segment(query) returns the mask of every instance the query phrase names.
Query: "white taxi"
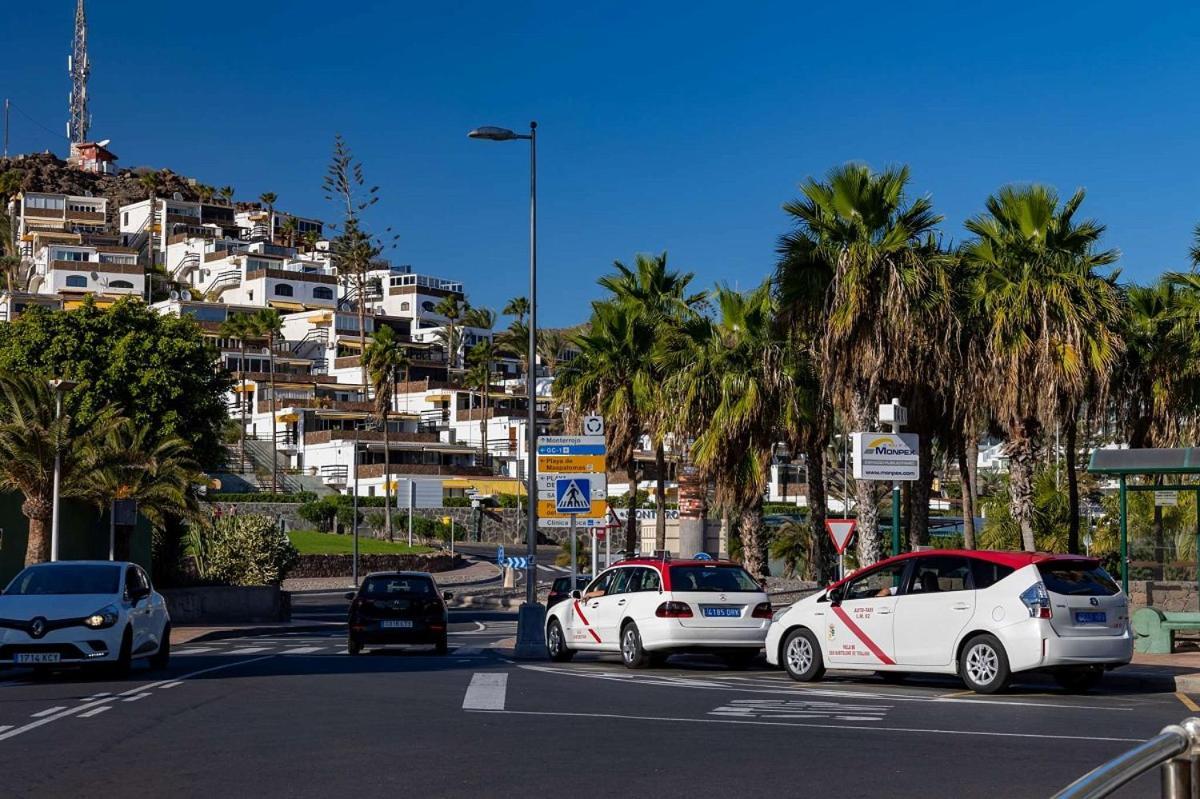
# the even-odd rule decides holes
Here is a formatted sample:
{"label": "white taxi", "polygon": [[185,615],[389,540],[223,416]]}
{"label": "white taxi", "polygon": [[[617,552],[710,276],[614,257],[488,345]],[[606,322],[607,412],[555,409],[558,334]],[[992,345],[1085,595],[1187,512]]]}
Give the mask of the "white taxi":
{"label": "white taxi", "polygon": [[556,661],[569,661],[577,651],[620,652],[625,666],[635,669],[663,663],[673,652],[702,652],[716,654],[732,667],[746,667],[761,651],[772,614],[767,594],[748,572],[736,563],[712,560],[665,560],[642,558],[626,560],[601,573],[585,589],[574,591],[568,601],[559,602],[548,611],[546,637],[549,657]]}
{"label": "white taxi", "polygon": [[21,571],[0,594],[0,665],[30,666],[43,671],[63,665],[107,664],[124,674],[135,659],[147,658],[153,668],[166,668],[170,655],[170,620],[164,598],[153,589],[143,568],[133,563],[102,561],[61,561],[30,566]]}
{"label": "white taxi", "polygon": [[1006,688],[1014,673],[1037,670],[1048,671],[1068,690],[1084,690],[1099,681],[1106,669],[1130,662],[1134,648],[1126,597],[1096,559],[1079,556],[971,550],[929,550],[901,555],[868,567],[776,614],[765,643],[767,660],[801,682],[820,679],[826,668],[890,673],[919,672],[958,674],[968,687],[979,693],[995,693]]}

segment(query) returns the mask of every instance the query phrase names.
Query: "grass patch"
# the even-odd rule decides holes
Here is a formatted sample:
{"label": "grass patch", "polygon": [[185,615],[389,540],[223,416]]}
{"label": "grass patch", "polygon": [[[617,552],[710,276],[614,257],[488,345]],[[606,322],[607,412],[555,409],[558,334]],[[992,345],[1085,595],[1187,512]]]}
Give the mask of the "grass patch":
{"label": "grass patch", "polygon": [[[316,554],[353,554],[353,536],[324,533],[312,530],[289,531],[288,536],[301,555]],[[404,543],[376,539],[360,534],[359,541],[359,554],[420,554],[434,552],[432,547],[416,545],[411,547]]]}

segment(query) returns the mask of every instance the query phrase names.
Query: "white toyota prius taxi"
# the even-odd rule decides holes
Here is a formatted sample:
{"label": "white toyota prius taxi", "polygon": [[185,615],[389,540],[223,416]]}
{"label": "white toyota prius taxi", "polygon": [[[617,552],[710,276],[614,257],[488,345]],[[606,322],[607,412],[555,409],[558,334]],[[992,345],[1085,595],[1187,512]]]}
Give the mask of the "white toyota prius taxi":
{"label": "white toyota prius taxi", "polygon": [[872,565],[776,614],[765,643],[767,662],[781,666],[797,681],[818,680],[827,669],[890,672],[957,673],[970,689],[980,693],[995,693],[1007,687],[1014,673],[1035,670],[1050,672],[1064,688],[1081,691],[1097,683],[1106,669],[1129,663],[1134,653],[1126,595],[1095,559],[1080,556],[988,551],[932,550],[904,554]]}
{"label": "white toyota prius taxi", "polygon": [[569,661],[578,650],[620,652],[627,668],[638,668],[661,664],[673,652],[703,652],[719,655],[732,667],[748,666],[761,649],[772,616],[768,597],[759,584],[738,563],[710,560],[665,560],[642,558],[626,560],[599,574],[584,590],[572,592],[571,599],[557,603],[548,611],[547,646],[552,661]]}
{"label": "white toyota prius taxi", "polygon": [[164,598],[153,589],[144,570],[137,564],[105,561],[61,561],[30,566],[21,571],[0,594],[0,665],[31,666],[44,671],[60,666],[87,664],[107,664],[120,672],[127,672],[133,660],[147,657],[154,668],[166,668],[170,654],[170,621]]}

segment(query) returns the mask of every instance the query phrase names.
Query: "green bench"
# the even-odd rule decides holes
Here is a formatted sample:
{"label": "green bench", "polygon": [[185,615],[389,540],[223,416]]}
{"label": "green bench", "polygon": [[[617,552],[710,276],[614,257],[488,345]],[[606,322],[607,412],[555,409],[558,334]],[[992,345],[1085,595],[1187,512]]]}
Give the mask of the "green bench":
{"label": "green bench", "polygon": [[1200,631],[1200,613],[1192,612],[1164,612],[1156,608],[1141,608],[1134,612],[1132,619],[1132,626],[1135,637],[1135,651],[1142,653],[1159,654],[1169,654],[1173,652],[1175,632],[1179,630],[1192,631]]}

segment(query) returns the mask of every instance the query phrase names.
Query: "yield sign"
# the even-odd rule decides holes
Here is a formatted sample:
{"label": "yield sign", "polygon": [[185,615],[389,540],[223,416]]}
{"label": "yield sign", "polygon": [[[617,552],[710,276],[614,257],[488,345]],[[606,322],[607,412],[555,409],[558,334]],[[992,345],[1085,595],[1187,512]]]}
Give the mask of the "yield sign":
{"label": "yield sign", "polygon": [[856,519],[827,519],[826,524],[827,530],[835,546],[837,553],[840,554],[845,550],[856,529]]}

